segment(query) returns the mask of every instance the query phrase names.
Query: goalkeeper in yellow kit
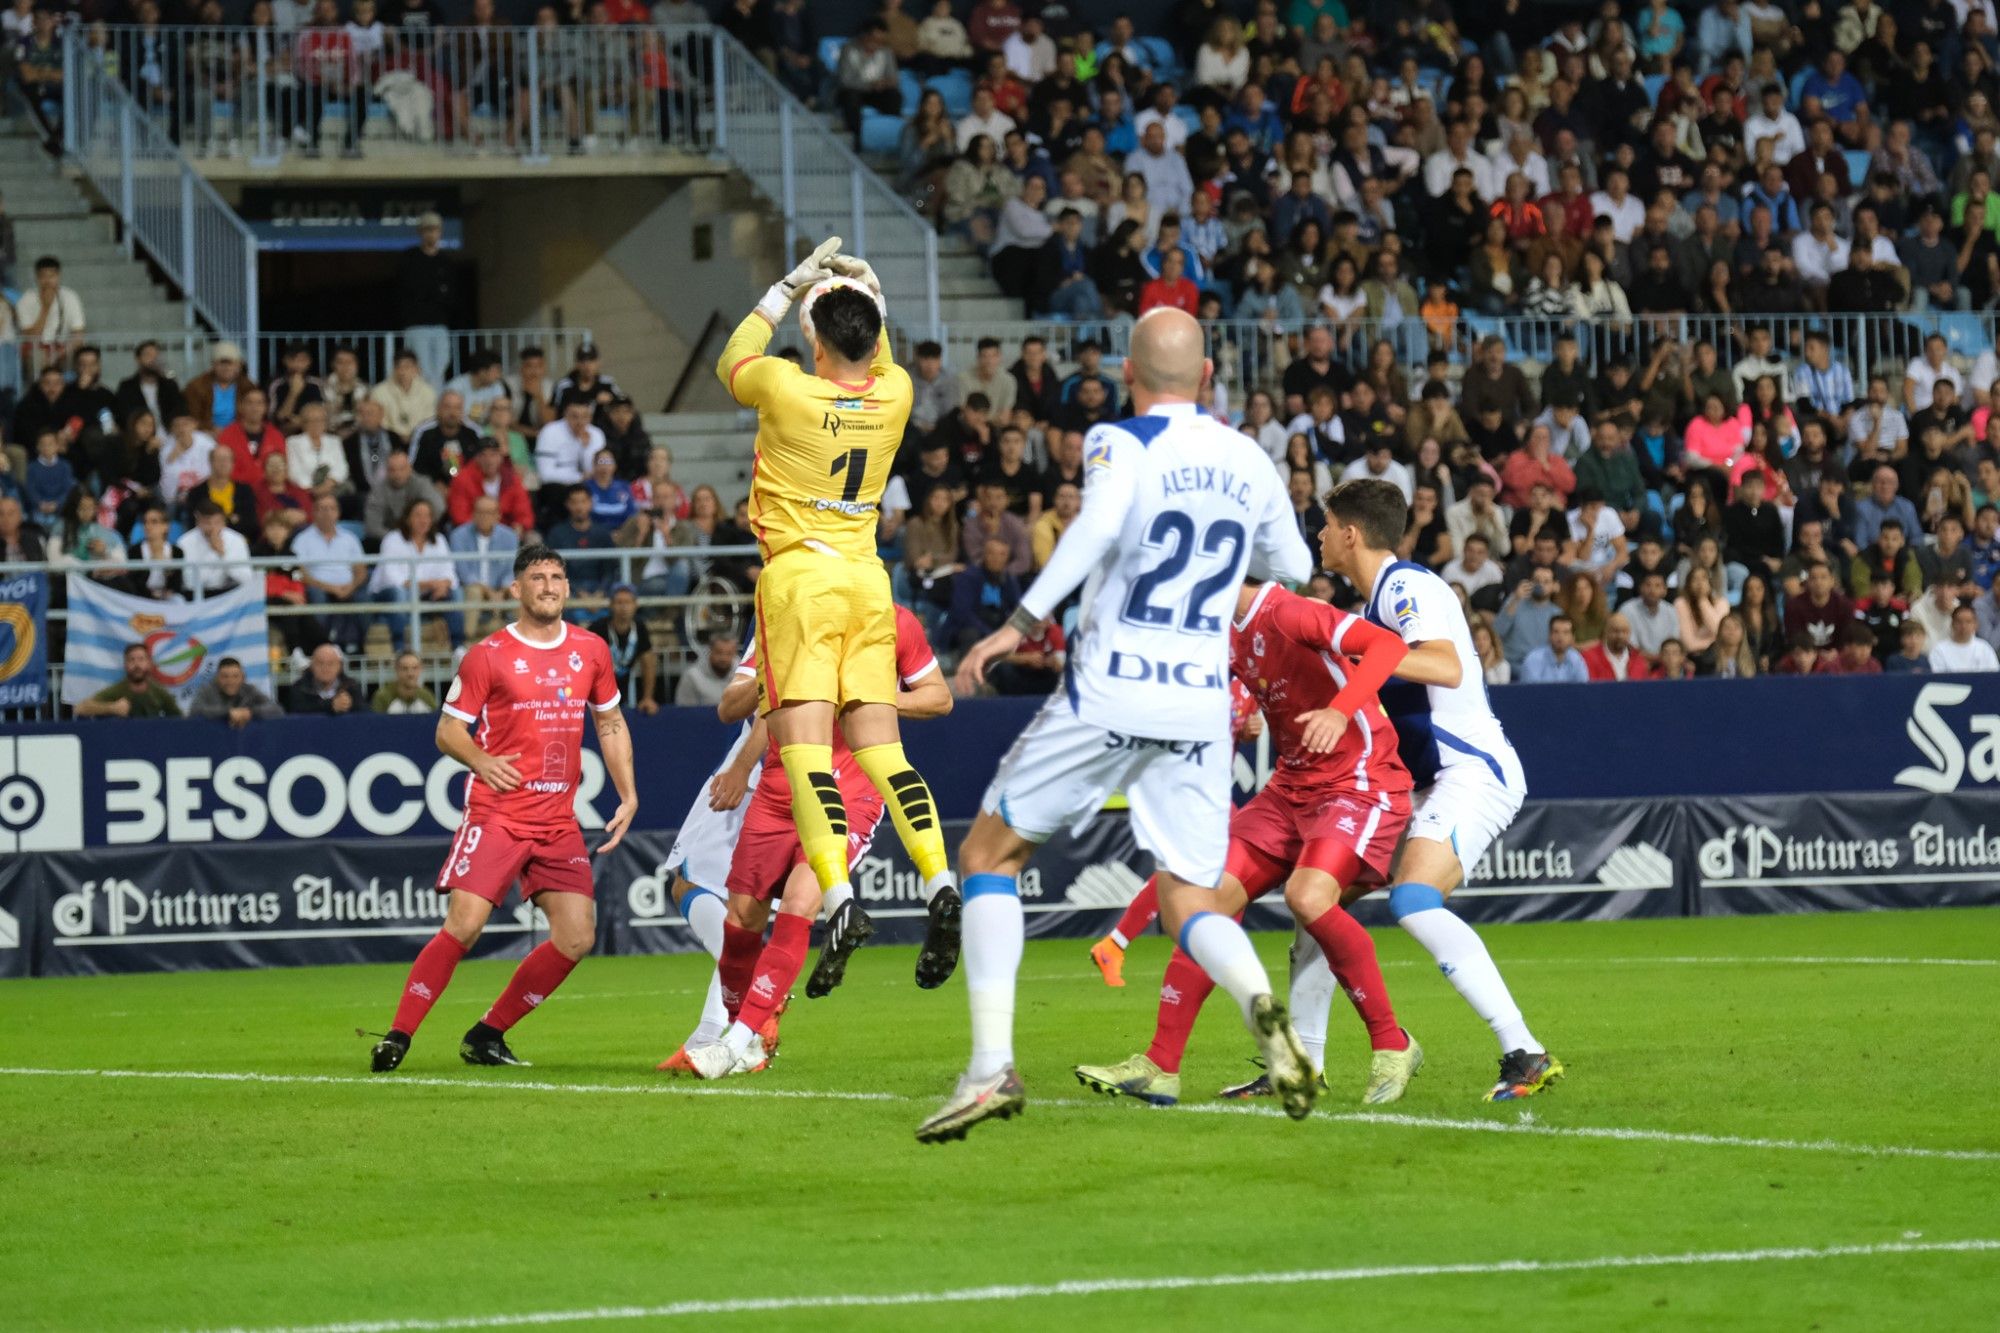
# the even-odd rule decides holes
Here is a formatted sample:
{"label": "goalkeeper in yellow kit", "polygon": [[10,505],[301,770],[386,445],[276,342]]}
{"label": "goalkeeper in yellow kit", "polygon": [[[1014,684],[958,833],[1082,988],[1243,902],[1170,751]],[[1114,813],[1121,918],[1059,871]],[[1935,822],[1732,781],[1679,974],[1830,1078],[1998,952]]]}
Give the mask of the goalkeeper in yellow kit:
{"label": "goalkeeper in yellow kit", "polygon": [[[876,552],[879,505],[911,411],[914,393],[908,373],[893,362],[879,283],[865,261],[838,254],[838,238],[831,238],[768,292],[728,339],[716,371],[736,401],[759,412],[749,520],[765,561],[755,594],[762,703],[789,785],[800,842],[831,912],[823,954],[840,960],[871,931],[851,897],[845,812],[831,762],[836,719],[859,767],[880,793],[923,882],[930,923],[915,973],[919,987],[941,986],[957,966],[961,907],[930,790],[906,759],[899,736],[895,613],[889,575]],[[764,351],[795,300],[812,359],[812,372]]]}

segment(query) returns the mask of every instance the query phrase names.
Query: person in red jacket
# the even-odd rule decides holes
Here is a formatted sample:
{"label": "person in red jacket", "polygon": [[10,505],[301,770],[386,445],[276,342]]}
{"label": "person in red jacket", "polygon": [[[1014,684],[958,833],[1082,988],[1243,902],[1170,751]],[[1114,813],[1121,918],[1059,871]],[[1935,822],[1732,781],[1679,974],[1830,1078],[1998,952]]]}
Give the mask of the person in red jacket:
{"label": "person in red jacket", "polygon": [[1193,317],[1198,314],[1200,292],[1196,284],[1184,276],[1185,256],[1181,250],[1173,249],[1162,253],[1160,276],[1144,284],[1140,294],[1140,311],[1142,315],[1155,308],[1169,307],[1181,310]]}
{"label": "person in red jacket", "polygon": [[234,456],[234,480],[245,485],[255,485],[264,475],[263,459],[267,452],[274,452],[282,458],[286,455],[286,438],[268,419],[268,397],[261,387],[246,383],[239,390],[236,421],[216,434],[216,444],[231,448]]}
{"label": "person in red jacket", "polygon": [[1615,612],[1606,621],[1601,640],[1582,652],[1590,682],[1653,680],[1658,674],[1657,669],[1646,655],[1631,646],[1631,625],[1625,616]]}
{"label": "person in red jacket", "polygon": [[447,496],[447,509],[453,526],[469,522],[477,500],[483,495],[495,498],[499,506],[501,521],[518,534],[533,526],[534,519],[532,502],[501,442],[488,435],[476,447],[470,466],[461,468],[452,480]]}

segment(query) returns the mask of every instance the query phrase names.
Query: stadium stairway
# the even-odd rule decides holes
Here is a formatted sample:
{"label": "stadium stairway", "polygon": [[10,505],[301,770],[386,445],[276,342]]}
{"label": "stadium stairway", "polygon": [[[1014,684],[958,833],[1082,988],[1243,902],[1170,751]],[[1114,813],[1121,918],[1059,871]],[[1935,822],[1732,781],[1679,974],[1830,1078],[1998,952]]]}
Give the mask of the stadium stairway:
{"label": "stadium stairway", "polygon": [[[80,295],[93,339],[102,334],[167,335],[185,326],[184,305],[168,296],[142,259],[128,256],[119,241],[111,214],[95,212],[81,185],[65,176],[24,116],[0,116],[0,192],[4,192],[7,212],[15,224],[17,250],[14,283],[22,291],[33,285],[33,260],[46,253],[56,256],[63,265],[63,282]],[[129,359],[115,353],[106,357],[105,377],[115,383],[130,371]]]}
{"label": "stadium stairway", "polygon": [[690,494],[697,485],[710,485],[718,492],[725,512],[748,493],[756,430],[755,411],[655,413],[644,416],[643,423],[654,444],[669,447],[674,457],[673,473],[676,481]]}

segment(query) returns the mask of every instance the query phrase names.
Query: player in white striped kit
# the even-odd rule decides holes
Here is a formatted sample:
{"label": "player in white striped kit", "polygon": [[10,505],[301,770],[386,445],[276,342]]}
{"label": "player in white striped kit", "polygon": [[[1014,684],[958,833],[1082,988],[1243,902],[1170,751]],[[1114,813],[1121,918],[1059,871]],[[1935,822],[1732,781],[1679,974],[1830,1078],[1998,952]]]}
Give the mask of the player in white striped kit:
{"label": "player in white striped kit", "polygon": [[1223,875],[1233,779],[1227,630],[1246,570],[1259,578],[1303,582],[1312,566],[1289,501],[1268,458],[1252,441],[1205,415],[1197,405],[1212,373],[1198,324],[1185,313],[1162,308],[1137,321],[1124,371],[1137,415],[1094,428],[1086,438],[1084,505],[1008,625],[973,647],[960,664],[961,688],[978,683],[986,665],[1010,652],[1081,584],[1082,611],[1063,690],[1052,696],[1003,760],[961,851],[964,950],[973,1030],[972,1062],[941,1109],[916,1131],[921,1142],[957,1139],[982,1119],[1011,1117],[1026,1104],[1012,1053],[1013,994],[1025,936],[1016,878],[1038,845],[1059,829],[1086,824],[1116,788],[1126,792],[1135,839],[1158,860],[1163,926],[1240,1007],[1289,1115],[1303,1118],[1316,1090],[1303,1049],[1246,934],[1230,917],[1206,909]]}

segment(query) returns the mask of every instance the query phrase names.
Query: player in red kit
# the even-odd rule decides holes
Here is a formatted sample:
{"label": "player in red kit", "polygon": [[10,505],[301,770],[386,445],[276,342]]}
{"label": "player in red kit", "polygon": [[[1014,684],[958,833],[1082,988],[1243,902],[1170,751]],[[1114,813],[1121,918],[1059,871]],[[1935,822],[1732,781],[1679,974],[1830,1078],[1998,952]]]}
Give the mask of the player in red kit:
{"label": "player in red kit", "polygon": [[[777,740],[773,737],[761,780],[739,836],[728,877],[728,913],[719,968],[723,1001],[734,1021],[719,1040],[680,1051],[665,1067],[711,1079],[761,1070],[769,1058],[775,1022],[804,963],[811,925],[824,903],[830,913],[827,934],[807,995],[816,999],[838,985],[850,955],[872,932],[872,926],[851,897],[825,898],[799,839],[788,776],[777,760]],[[895,705],[902,721],[949,714],[954,699],[916,616],[897,605],[895,655],[900,688]],[[823,808],[842,813],[850,867],[867,852],[884,812],[884,799],[853,758],[836,724],[831,768],[842,799]],[[759,673],[733,679],[717,711],[724,721],[738,720],[754,713],[763,676]],[[769,905],[773,896],[781,899],[774,919]],[[771,939],[764,941],[765,923],[771,923]],[[755,668],[754,648],[744,666]]]}
{"label": "player in red kit", "polygon": [[467,651],[444,701],[436,735],[438,749],[471,770],[463,818],[438,876],[437,888],[449,896],[444,926],[420,954],[409,975],[390,1030],[373,1049],[372,1069],[385,1072],[401,1065],[416,1030],[448,984],[456,966],[479,937],[490,915],[518,880],[524,898],[537,904],[550,922],[550,938],[524,957],[502,994],[463,1038],[459,1054],[470,1065],[519,1065],[504,1034],[551,993],[590,950],[596,935],[590,856],[575,814],[584,714],[590,713],[619,804],[598,854],[618,846],[637,811],[631,737],[621,714],[612,658],[604,640],[563,620],[569,583],[562,555],[540,544],[524,547],[515,558],[512,594],[520,603],[519,619]]}
{"label": "player in red kit", "polygon": [[[1235,813],[1218,911],[1237,913],[1281,882],[1294,918],[1318,946],[1366,1025],[1374,1054],[1365,1102],[1396,1101],[1423,1059],[1421,1050],[1395,1019],[1370,936],[1341,906],[1343,888],[1384,883],[1394,850],[1410,817],[1411,778],[1397,753],[1397,737],[1375,696],[1409,650],[1398,635],[1271,583],[1243,587],[1231,633],[1231,672],[1262,709],[1276,755],[1275,769],[1263,792]],[[1170,1106],[1179,1098],[1179,1066],[1194,1020],[1214,983],[1185,953],[1176,948],[1163,981],[1155,1034],[1149,1050],[1115,1066],[1078,1066],[1079,1082],[1103,1092]],[[1318,1064],[1325,1040],[1322,1026],[1318,1049],[1307,1048]]]}

